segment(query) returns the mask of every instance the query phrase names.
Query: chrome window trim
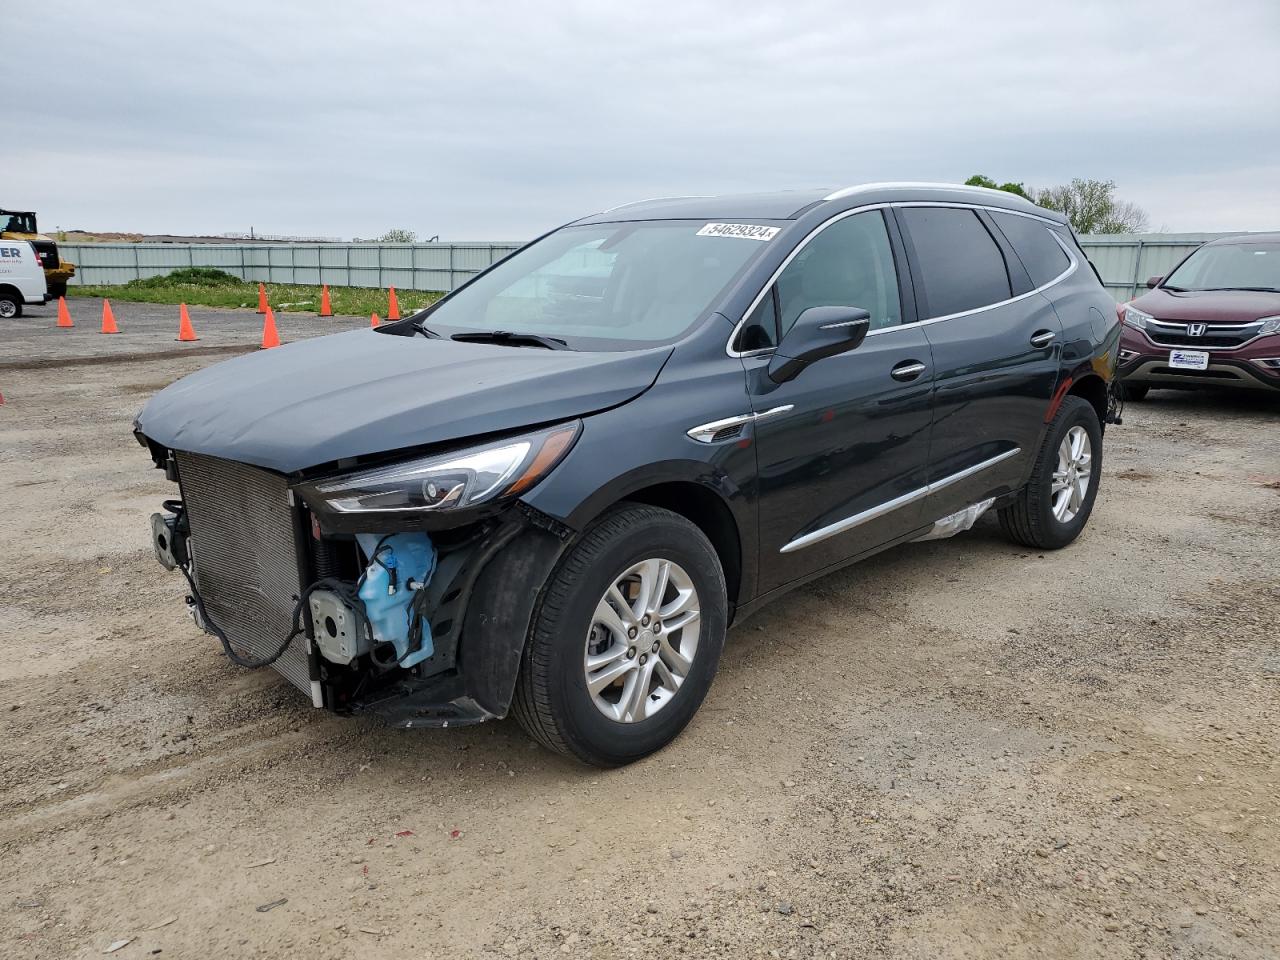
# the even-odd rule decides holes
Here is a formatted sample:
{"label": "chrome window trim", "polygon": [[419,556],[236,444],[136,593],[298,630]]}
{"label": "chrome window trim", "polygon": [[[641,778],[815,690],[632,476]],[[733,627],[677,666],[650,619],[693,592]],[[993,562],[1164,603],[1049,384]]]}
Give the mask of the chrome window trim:
{"label": "chrome window trim", "polygon": [[976,474],[1020,453],[1022,448],[1017,447],[922,487],[804,535],[795,538],[780,548],[779,552],[784,554],[794,552],[822,541],[885,515],[899,508],[918,501],[933,493]]}
{"label": "chrome window trim", "polygon": [[[735,351],[733,345],[745,323],[790,263],[818,234],[833,224],[847,217],[868,211],[908,207],[940,207],[990,211],[1033,219],[1052,227],[1061,227],[1061,224],[1049,218],[1025,212],[973,202],[941,201],[898,201],[864,205],[840,212],[814,227],[787,256],[753,299],[739,321],[734,325],[725,347],[728,356],[740,359],[767,355],[776,351],[776,346],[748,351]],[[1044,284],[1017,296],[962,312],[927,318],[868,331],[867,337],[973,315],[1020,301],[1043,292],[1070,277],[1078,269],[1079,261],[1076,255],[1052,228],[1049,233],[1068,257],[1069,265],[1063,272]]]}

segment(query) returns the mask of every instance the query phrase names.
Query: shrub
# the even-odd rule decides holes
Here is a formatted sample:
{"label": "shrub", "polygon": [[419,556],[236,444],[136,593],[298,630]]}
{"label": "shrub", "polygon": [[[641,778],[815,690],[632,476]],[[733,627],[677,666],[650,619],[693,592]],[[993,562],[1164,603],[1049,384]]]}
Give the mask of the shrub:
{"label": "shrub", "polygon": [[180,285],[211,287],[241,286],[247,283],[242,279],[219,269],[206,267],[191,267],[175,270],[165,275],[131,280],[126,286],[137,288],[159,288]]}

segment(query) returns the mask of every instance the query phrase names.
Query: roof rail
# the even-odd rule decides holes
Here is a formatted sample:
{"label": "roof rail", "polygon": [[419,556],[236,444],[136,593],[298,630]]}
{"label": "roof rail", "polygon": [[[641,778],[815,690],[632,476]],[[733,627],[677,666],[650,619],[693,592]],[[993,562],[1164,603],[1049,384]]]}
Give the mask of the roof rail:
{"label": "roof rail", "polygon": [[1013,195],[1005,191],[994,190],[990,188],[951,183],[919,181],[901,181],[899,182],[882,182],[853,185],[836,190],[822,198],[825,201],[841,199],[861,193],[887,189],[939,188],[967,192],[979,192],[991,194],[1000,194],[1005,197]]}
{"label": "roof rail", "polygon": [[669,196],[653,197],[624,203],[605,209],[599,213],[607,213],[622,209],[626,207],[652,202],[671,200],[702,198],[708,197],[712,195],[680,195],[676,196]]}

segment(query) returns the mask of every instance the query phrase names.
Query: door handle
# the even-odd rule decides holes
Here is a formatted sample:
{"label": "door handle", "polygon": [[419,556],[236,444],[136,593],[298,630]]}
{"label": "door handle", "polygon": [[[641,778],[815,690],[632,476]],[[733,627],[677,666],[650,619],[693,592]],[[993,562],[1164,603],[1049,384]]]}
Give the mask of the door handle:
{"label": "door handle", "polygon": [[901,381],[911,381],[916,379],[927,369],[925,363],[915,360],[909,360],[901,362],[892,368],[890,375],[896,380]]}
{"label": "door handle", "polygon": [[1049,345],[1055,338],[1055,333],[1047,330],[1042,330],[1036,332],[1030,339],[1030,344],[1036,348],[1042,348]]}

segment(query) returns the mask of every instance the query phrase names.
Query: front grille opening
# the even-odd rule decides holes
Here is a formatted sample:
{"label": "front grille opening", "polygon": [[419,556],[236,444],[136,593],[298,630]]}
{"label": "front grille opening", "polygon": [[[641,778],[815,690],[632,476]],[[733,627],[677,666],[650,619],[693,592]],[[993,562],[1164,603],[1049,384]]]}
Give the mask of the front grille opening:
{"label": "front grille opening", "polygon": [[[293,517],[285,478],[272,472],[215,457],[175,451],[181,490],[191,529],[190,541],[194,561],[196,582],[209,615],[226,634],[233,646],[257,658],[274,652],[291,629],[293,607],[301,591]],[[310,692],[310,672],[304,643],[297,639],[272,666],[301,691]]]}

